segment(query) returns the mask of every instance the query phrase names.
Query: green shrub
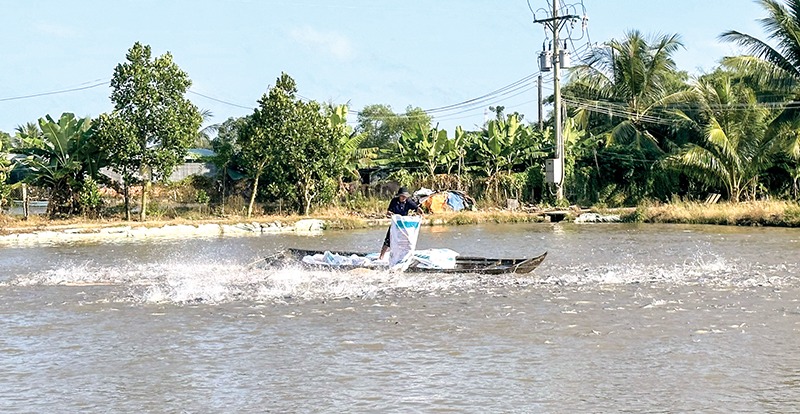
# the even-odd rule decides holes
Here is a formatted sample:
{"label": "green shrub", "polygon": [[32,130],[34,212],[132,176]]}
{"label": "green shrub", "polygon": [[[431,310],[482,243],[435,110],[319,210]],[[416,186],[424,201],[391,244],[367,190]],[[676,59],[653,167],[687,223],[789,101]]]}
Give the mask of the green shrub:
{"label": "green shrub", "polygon": [[92,216],[98,214],[102,206],[103,202],[97,182],[90,177],[86,176],[78,194],[78,202],[81,212]]}
{"label": "green shrub", "polygon": [[195,191],[195,200],[196,202],[201,204],[206,205],[210,202],[210,197],[206,191],[202,189],[200,189]]}
{"label": "green shrub", "polygon": [[625,222],[634,223],[640,223],[644,222],[648,220],[648,206],[644,205],[639,205],[633,212],[621,215],[621,221]]}
{"label": "green shrub", "polygon": [[791,206],[787,206],[784,212],[784,216],[783,220],[785,225],[789,226],[796,227],[800,226],[800,205],[796,204]]}

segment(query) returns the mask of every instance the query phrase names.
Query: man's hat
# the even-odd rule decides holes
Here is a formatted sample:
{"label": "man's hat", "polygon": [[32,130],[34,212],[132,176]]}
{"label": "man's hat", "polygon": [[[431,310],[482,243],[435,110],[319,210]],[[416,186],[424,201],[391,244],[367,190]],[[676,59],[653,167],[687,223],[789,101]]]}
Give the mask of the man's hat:
{"label": "man's hat", "polygon": [[411,196],[410,194],[405,187],[400,187],[396,195],[397,196],[403,196],[408,198]]}

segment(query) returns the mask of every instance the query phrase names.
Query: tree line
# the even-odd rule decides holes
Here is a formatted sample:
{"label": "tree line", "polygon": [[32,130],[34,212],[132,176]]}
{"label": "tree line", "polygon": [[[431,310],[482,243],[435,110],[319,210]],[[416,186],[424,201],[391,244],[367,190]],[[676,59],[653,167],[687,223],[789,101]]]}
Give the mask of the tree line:
{"label": "tree line", "polygon": [[[116,68],[111,82],[113,111],[93,119],[64,114],[57,120],[48,115],[1,137],[0,152],[12,152],[26,157],[15,162],[0,156],[0,203],[8,203],[15,169],[26,168],[25,183],[48,190],[51,215],[81,214],[99,208],[98,184],[117,186],[128,204],[129,186],[141,186],[139,209],[142,221],[146,218],[148,189],[152,183],[167,178],[193,144],[214,149],[218,189],[211,199],[223,206],[226,195],[247,196],[249,216],[259,203],[280,202],[284,207],[306,215],[316,208],[363,196],[350,185],[361,183],[364,172],[381,172],[380,178],[407,186],[465,190],[484,203],[502,205],[507,197],[538,205],[556,202],[544,178],[543,161],[554,156],[552,118],[541,129],[517,113],[506,114],[504,107],[494,107],[494,117],[476,130],[455,129],[451,134],[438,127],[422,109],[410,107],[398,114],[385,105],[370,105],[358,112],[355,128],[347,124],[348,106],[299,99],[296,82],[284,72],[261,98],[251,114],[199,130],[205,114],[184,97],[192,81],[173,61],[170,53],[153,58],[149,46],[136,43]],[[714,71],[693,77],[677,68],[672,57],[683,45],[678,34],[649,36],[635,30],[593,49],[564,81],[566,164],[565,194],[570,203],[613,206],[634,205],[645,200],[700,199],[709,193],[719,193],[732,202],[768,198],[797,199],[800,186],[800,115],[796,102],[800,84],[800,3],[760,0],[768,16],[763,21],[768,40],[731,30],[719,38],[747,48],[747,55],[724,58]],[[107,167],[124,177],[121,183],[111,183],[98,171]]]}

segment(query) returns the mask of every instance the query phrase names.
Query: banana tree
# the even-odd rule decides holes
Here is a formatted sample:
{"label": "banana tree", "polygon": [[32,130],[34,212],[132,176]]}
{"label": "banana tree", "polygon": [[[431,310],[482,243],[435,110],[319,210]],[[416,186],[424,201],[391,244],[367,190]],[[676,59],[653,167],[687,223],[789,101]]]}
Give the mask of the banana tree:
{"label": "banana tree", "polygon": [[368,135],[364,133],[357,133],[351,126],[347,125],[347,118],[348,107],[345,105],[331,106],[326,107],[329,125],[338,137],[341,151],[340,152],[341,157],[340,161],[342,174],[339,175],[338,180],[340,189],[344,187],[344,176],[348,175],[350,179],[356,180],[360,180],[359,169],[369,167],[377,157],[378,151],[377,147],[361,148]]}
{"label": "banana tree", "polygon": [[429,130],[424,124],[417,124],[417,126],[409,132],[403,132],[397,144],[399,155],[402,161],[409,163],[421,165],[425,170],[428,178],[432,184],[434,182],[436,169],[440,166],[446,164],[450,160],[458,156],[456,145],[447,136],[446,130],[439,130],[438,126]]}
{"label": "banana tree", "polygon": [[442,161],[447,175],[450,175],[454,167],[460,167],[463,163],[465,152],[466,133],[461,126],[456,126],[455,133],[453,138],[448,140],[446,148],[442,155]]}
{"label": "banana tree", "polygon": [[106,157],[94,144],[91,138],[93,133],[91,118],[78,119],[71,113],[64,113],[57,122],[48,115],[38,120],[42,135],[23,138],[23,147],[19,151],[28,156],[24,162],[33,174],[27,179],[33,184],[49,190],[50,194],[47,213],[51,216],[59,214],[70,214],[80,208],[76,196],[83,186],[85,176],[96,178],[100,169],[106,165]]}
{"label": "banana tree", "polygon": [[492,120],[488,122],[476,144],[475,151],[480,167],[478,168],[486,174],[488,187],[493,187],[495,199],[499,197],[500,173],[504,171],[510,174],[514,165],[519,161],[519,157],[525,150],[523,143],[528,135],[526,128],[522,125],[519,115],[512,114],[507,116],[506,120]]}

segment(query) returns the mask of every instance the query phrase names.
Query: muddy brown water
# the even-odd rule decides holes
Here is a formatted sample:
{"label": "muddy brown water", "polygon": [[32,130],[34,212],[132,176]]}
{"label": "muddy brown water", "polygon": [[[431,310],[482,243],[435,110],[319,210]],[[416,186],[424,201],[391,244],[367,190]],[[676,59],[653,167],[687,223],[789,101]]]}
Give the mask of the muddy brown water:
{"label": "muddy brown water", "polygon": [[0,412],[163,412],[167,413],[402,412],[800,412],[800,229],[701,226],[558,223],[423,228],[418,247],[447,247],[466,255],[522,257],[549,251],[547,260],[533,274],[493,276],[304,271],[295,268],[265,269],[248,266],[260,257],[286,247],[341,250],[378,251],[386,229],[327,232],[321,236],[276,235],[182,239],[160,238],[0,247]]}

